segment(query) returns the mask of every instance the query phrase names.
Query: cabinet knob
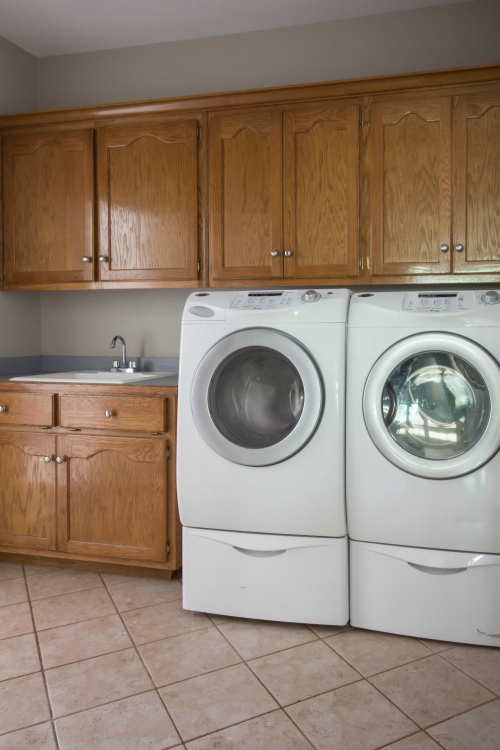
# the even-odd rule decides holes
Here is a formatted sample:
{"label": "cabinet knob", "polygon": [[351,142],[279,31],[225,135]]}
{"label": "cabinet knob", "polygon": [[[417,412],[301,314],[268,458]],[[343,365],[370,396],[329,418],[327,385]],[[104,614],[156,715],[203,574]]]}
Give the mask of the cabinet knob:
{"label": "cabinet knob", "polygon": [[272,250],[271,252],[271,256],[274,257],[276,257],[278,255],[278,251],[276,250]]}
{"label": "cabinet knob", "polygon": [[449,250],[449,246],[446,244],[442,244],[440,248],[440,250],[444,253],[448,252]]}
{"label": "cabinet knob", "polygon": [[90,263],[92,261],[92,257],[90,256],[83,256],[82,260],[86,263]]}
{"label": "cabinet knob", "polygon": [[0,412],[5,412],[7,411],[7,407],[5,406],[0,406]]}
{"label": "cabinet knob", "polygon": [[464,249],[464,245],[462,244],[456,244],[455,246],[455,250],[458,252],[462,252]]}
{"label": "cabinet knob", "polygon": [[57,456],[56,458],[56,462],[57,464],[61,464],[64,463],[65,459],[63,456]]}
{"label": "cabinet knob", "polygon": [[39,460],[46,462],[44,463],[48,463],[52,462],[52,457],[50,456],[46,456],[42,458]]}
{"label": "cabinet knob", "polygon": [[101,254],[98,258],[99,262],[106,262],[108,260],[108,256],[102,255]]}
{"label": "cabinet knob", "polygon": [[284,253],[285,257],[290,257],[291,255],[291,251],[289,250],[285,250]]}
{"label": "cabinet knob", "polygon": [[112,417],[113,415],[113,411],[111,410],[106,410],[105,413],[105,417]]}

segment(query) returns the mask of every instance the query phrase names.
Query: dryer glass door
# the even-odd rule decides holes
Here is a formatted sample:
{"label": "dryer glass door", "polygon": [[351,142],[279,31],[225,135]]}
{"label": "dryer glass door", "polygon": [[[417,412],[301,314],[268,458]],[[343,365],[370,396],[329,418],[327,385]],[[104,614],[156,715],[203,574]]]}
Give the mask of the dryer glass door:
{"label": "dryer glass door", "polygon": [[410,473],[429,478],[450,478],[469,473],[488,461],[500,446],[500,372],[497,362],[484,350],[464,337],[445,333],[432,333],[412,335],[387,350],[374,365],[366,383],[363,401],[364,416],[368,431],[377,448],[395,465]]}
{"label": "dryer glass door", "polygon": [[270,329],[254,328],[236,332],[219,341],[204,357],[194,378],[192,392],[192,406],[195,422],[202,436],[211,447],[226,458],[237,463],[255,466],[264,466],[280,462],[292,456],[307,443],[319,423],[323,406],[323,389],[318,370],[310,355],[299,342],[284,333]]}

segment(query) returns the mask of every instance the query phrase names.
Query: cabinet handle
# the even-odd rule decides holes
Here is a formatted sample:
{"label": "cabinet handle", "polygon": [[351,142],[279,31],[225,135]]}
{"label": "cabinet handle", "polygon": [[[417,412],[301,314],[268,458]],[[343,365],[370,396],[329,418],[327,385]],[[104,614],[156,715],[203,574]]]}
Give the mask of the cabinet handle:
{"label": "cabinet handle", "polygon": [[43,462],[48,463],[52,462],[52,457],[50,456],[46,456],[42,458],[41,457],[40,461],[45,461]]}
{"label": "cabinet handle", "polygon": [[291,251],[289,250],[285,250],[284,253],[285,257],[290,257],[291,255]]}
{"label": "cabinet handle", "polygon": [[7,411],[7,407],[5,406],[0,406],[0,412],[5,412]]}
{"label": "cabinet handle", "polygon": [[99,262],[106,262],[108,260],[108,256],[102,255],[101,254],[98,258]]}
{"label": "cabinet handle", "polygon": [[271,252],[271,256],[274,257],[276,257],[278,255],[278,251],[276,250],[272,250]]}
{"label": "cabinet handle", "polygon": [[462,244],[459,244],[455,245],[455,250],[458,252],[462,252],[464,249],[464,245]]}
{"label": "cabinet handle", "polygon": [[440,248],[443,253],[445,253],[449,251],[449,246],[446,244],[442,244]]}
{"label": "cabinet handle", "polygon": [[92,257],[90,256],[83,256],[82,260],[86,263],[90,263],[92,261]]}
{"label": "cabinet handle", "polygon": [[61,464],[65,462],[65,458],[62,456],[57,456],[56,458],[56,462],[57,464]]}
{"label": "cabinet handle", "polygon": [[105,417],[112,417],[113,415],[114,414],[112,410],[106,410],[105,413]]}

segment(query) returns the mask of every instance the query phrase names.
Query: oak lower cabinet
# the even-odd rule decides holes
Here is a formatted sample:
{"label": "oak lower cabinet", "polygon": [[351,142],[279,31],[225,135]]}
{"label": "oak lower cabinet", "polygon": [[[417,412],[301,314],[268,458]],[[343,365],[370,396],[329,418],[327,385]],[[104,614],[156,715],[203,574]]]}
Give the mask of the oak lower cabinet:
{"label": "oak lower cabinet", "polygon": [[342,102],[322,102],[283,109],[273,108],[216,114],[211,117],[210,148],[210,212],[211,278],[215,281],[241,281],[266,279],[275,281],[343,278],[358,276],[358,232],[359,108],[355,101]]}
{"label": "oak lower cabinet", "polygon": [[[89,569],[105,572],[124,572],[168,578],[181,566],[181,529],[177,507],[175,482],[176,388],[152,386],[66,386],[54,395],[54,385],[0,383],[0,402],[5,408],[0,413],[0,559]],[[40,425],[35,428],[28,405],[50,403],[55,399],[53,426],[46,426],[47,419],[43,409],[36,413]]]}

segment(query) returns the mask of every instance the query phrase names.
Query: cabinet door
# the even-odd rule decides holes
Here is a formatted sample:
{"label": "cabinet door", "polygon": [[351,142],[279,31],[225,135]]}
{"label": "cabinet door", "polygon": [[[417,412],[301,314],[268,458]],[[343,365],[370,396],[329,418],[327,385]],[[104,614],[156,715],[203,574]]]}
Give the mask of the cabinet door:
{"label": "cabinet door", "polygon": [[380,100],[371,104],[370,161],[370,207],[372,223],[372,245],[371,249],[372,275],[407,275],[443,274],[450,272],[451,220],[451,97],[426,98],[405,96],[386,101]]}
{"label": "cabinet door", "polygon": [[212,257],[212,277],[216,280],[281,278],[283,269],[282,246],[282,178],[281,113],[276,110],[261,110],[216,116],[211,120],[210,163],[210,238]]}
{"label": "cabinet door", "polygon": [[99,278],[104,281],[133,280],[188,280],[197,278],[198,238],[197,183],[197,149],[196,120],[123,126],[98,130],[99,257],[104,261],[98,261]]}
{"label": "cabinet door", "polygon": [[284,188],[284,248],[291,253],[285,259],[284,273],[286,277],[298,278],[319,277],[327,278],[353,276],[358,274],[358,221],[359,113],[357,104],[327,104],[304,109],[291,110],[284,113],[283,162]]}
{"label": "cabinet door", "polygon": [[500,89],[457,97],[454,99],[453,130],[454,180],[454,269],[456,273],[500,273]]}
{"label": "cabinet door", "polygon": [[7,285],[33,286],[39,284],[92,281],[93,277],[93,137],[92,129],[6,136],[3,142],[4,238],[5,280]]}
{"label": "cabinet door", "polygon": [[[44,550],[55,550],[55,517],[56,489],[55,438],[51,436],[18,432],[0,431],[0,545],[9,547]],[[51,458],[50,462],[45,462],[44,457]]]}
{"label": "cabinet door", "polygon": [[58,467],[58,549],[72,554],[94,556],[124,560],[166,561],[167,454],[165,441],[147,439],[80,436],[66,436],[58,439],[58,454],[65,459]]}

